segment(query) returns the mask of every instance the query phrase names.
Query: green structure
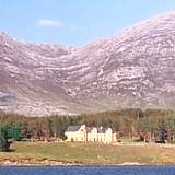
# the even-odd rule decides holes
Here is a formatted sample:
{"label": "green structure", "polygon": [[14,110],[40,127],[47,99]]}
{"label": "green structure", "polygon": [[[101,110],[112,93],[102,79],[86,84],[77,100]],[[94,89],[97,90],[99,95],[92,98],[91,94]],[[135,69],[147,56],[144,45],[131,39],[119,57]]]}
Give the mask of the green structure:
{"label": "green structure", "polygon": [[12,142],[13,141],[19,141],[23,138],[22,133],[22,132],[21,128],[5,127],[0,127],[0,151],[9,151],[10,149],[10,145]]}

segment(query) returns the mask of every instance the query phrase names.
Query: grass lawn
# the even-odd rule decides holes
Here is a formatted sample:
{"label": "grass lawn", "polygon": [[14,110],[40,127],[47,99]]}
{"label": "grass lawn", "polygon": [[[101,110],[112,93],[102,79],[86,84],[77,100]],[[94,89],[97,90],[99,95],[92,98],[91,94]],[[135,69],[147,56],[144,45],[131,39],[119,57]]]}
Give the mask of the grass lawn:
{"label": "grass lawn", "polygon": [[43,143],[35,142],[37,143],[27,142],[15,142],[11,147],[16,151],[7,153],[0,153],[0,163],[4,163],[2,162],[6,161],[22,163],[32,163],[37,164],[43,162],[54,162],[73,163],[96,164],[120,164],[128,162],[133,163],[138,162],[136,163],[153,164],[175,164],[175,158],[174,154],[175,152],[175,148],[162,148],[157,145],[140,145],[136,146],[132,145],[116,145],[94,144],[90,143],[86,144],[82,143]]}

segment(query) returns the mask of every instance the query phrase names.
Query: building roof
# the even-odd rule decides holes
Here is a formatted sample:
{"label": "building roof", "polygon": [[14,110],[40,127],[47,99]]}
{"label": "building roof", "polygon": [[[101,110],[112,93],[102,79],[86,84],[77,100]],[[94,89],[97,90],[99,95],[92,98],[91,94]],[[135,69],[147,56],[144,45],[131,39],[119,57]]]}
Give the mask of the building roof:
{"label": "building roof", "polygon": [[68,131],[77,131],[82,127],[80,126],[69,126],[67,130]]}
{"label": "building roof", "polygon": [[105,133],[105,131],[106,129],[102,127],[98,128],[97,127],[97,132],[100,133]]}
{"label": "building roof", "polygon": [[86,131],[89,132],[94,128],[91,127],[86,127]]}
{"label": "building roof", "polygon": [[[67,131],[73,132],[74,131],[80,131],[78,130],[82,127],[79,125],[75,126],[69,126],[67,129]],[[108,128],[98,127],[96,129],[98,134],[99,133],[105,133],[105,132],[107,129]],[[86,132],[90,132],[93,128],[94,127],[85,127],[86,131]]]}

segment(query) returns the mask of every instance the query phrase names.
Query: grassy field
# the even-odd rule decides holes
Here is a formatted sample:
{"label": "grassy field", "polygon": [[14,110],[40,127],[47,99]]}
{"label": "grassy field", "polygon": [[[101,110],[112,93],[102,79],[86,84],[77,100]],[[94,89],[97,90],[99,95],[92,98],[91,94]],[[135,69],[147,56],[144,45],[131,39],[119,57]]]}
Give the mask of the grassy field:
{"label": "grassy field", "polygon": [[19,142],[15,142],[12,146],[15,151],[7,153],[0,153],[0,164],[3,164],[5,162],[21,164],[53,164],[61,162],[64,164],[68,163],[77,164],[96,164],[100,165],[105,164],[117,164],[130,163],[153,164],[175,164],[175,158],[174,154],[175,152],[175,148],[163,148],[157,145],[112,145],[94,144],[72,143],[43,143]]}

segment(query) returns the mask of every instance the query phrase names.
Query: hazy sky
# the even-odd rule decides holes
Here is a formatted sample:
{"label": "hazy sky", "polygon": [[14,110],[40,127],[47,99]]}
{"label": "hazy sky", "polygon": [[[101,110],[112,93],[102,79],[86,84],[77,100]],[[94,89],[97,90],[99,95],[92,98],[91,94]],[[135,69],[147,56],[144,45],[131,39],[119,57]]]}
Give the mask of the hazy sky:
{"label": "hazy sky", "polygon": [[42,42],[63,44],[69,46],[81,46],[100,38],[110,37],[114,35],[123,28],[149,18],[157,14],[175,10],[175,0],[0,0],[0,31],[9,33],[9,34],[18,39],[27,41],[40,43]]}

